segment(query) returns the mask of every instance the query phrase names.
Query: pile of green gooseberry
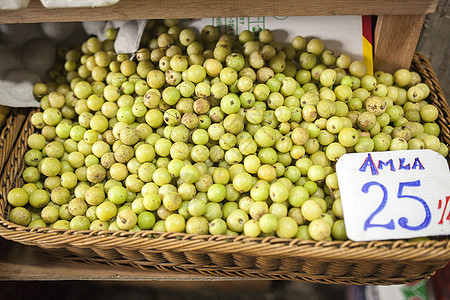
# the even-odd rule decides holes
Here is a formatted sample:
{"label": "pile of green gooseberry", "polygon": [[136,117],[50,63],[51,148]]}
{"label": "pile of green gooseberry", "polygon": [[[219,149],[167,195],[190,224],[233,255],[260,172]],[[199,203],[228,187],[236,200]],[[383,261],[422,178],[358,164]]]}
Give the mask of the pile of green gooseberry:
{"label": "pile of green gooseberry", "polygon": [[114,53],[115,28],[108,28],[103,42],[93,35],[78,47],[59,47],[58,62],[49,73],[49,82],[35,84],[33,92],[42,109],[31,116],[31,123],[37,130],[26,140],[29,148],[24,157],[23,186],[11,189],[6,198],[10,205],[9,220],[22,226],[83,230],[171,231],[193,234],[264,236],[320,240],[347,240],[335,164],[344,153],[414,149],[431,149],[448,157],[448,146],[439,140],[438,109],[427,101],[430,89],[416,72],[400,69],[393,74],[381,71],[368,76],[365,64],[326,48],[320,39],[295,36],[290,43],[276,42],[272,30],[244,31],[236,36],[221,35],[218,28],[206,25],[199,33],[183,27],[177,20],[149,20],[139,50],[133,54]]}

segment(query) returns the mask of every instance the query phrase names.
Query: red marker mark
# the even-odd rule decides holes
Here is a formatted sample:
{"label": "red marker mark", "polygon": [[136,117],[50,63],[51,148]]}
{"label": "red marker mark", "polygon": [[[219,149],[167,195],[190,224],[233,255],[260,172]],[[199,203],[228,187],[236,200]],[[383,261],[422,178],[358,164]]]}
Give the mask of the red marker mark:
{"label": "red marker mark", "polygon": [[[444,219],[447,208],[447,206],[450,200],[450,196],[446,196],[445,203],[445,205],[443,209],[441,218],[439,222],[438,223],[439,225],[443,224]],[[438,205],[438,209],[441,209],[442,207],[442,200],[439,200]],[[450,222],[450,210],[446,218],[446,220],[449,220]]]}

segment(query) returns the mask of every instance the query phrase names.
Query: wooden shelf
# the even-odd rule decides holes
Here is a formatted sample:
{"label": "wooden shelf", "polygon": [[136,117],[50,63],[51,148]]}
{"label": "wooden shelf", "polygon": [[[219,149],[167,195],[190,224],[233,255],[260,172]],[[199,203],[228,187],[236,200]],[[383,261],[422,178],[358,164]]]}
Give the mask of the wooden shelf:
{"label": "wooden shelf", "polygon": [[28,8],[12,11],[0,11],[0,23],[23,23],[56,22],[107,20],[142,19],[181,18],[241,17],[276,16],[336,15],[423,15],[433,13],[437,6],[438,0],[403,0],[399,1],[383,0],[365,0],[361,1],[347,0],[336,0],[332,2],[325,0],[310,1],[306,0],[286,0],[281,3],[277,3],[272,0],[218,0],[214,1],[206,0],[172,0],[168,1],[150,0],[122,0],[117,4],[106,7],[58,9],[45,9],[39,0],[31,0]]}
{"label": "wooden shelf", "polygon": [[130,266],[115,266],[104,264],[100,264],[66,261],[52,257],[39,248],[32,246],[28,246],[13,242],[0,238],[0,280],[99,280],[140,281],[144,280],[159,281],[220,281],[265,280],[260,278],[226,277],[212,276],[182,273],[173,271],[162,271],[157,269],[143,270]]}

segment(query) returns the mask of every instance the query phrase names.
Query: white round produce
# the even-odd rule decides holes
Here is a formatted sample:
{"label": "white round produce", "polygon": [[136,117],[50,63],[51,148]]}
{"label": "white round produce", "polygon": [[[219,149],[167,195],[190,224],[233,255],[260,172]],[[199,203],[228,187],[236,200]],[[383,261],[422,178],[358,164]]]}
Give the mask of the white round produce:
{"label": "white round produce", "polygon": [[35,84],[41,81],[41,79],[38,75],[34,73],[29,70],[22,68],[16,68],[8,70],[0,81],[0,84],[3,88],[3,92],[1,102],[4,103],[8,103],[9,106],[18,107],[38,107],[40,103],[36,101],[33,96],[33,88]]}
{"label": "white round produce", "polygon": [[97,36],[100,40],[104,40],[104,33],[107,28],[107,21],[86,21],[84,22],[83,23],[83,28],[87,35],[93,35]]}
{"label": "white round produce", "polygon": [[40,24],[42,32],[46,35],[45,36],[49,38],[54,41],[59,41],[57,42],[63,41],[67,39],[73,34],[74,30],[78,27],[78,23],[70,22],[45,22],[47,23],[42,23]]}
{"label": "white round produce", "polygon": [[44,77],[47,71],[55,64],[56,48],[53,44],[46,40],[38,38],[39,39],[33,39],[29,41],[23,46],[22,51],[21,60],[24,67],[37,74],[40,76]]}
{"label": "white round produce", "polygon": [[99,7],[113,5],[120,1],[118,0],[41,0],[41,2],[45,8],[57,8],[78,7]]}
{"label": "white round produce", "polygon": [[0,2],[0,9],[9,10],[15,10],[23,8],[26,8],[28,5],[30,0],[3,0],[1,1]]}
{"label": "white round produce", "polygon": [[32,33],[34,32],[33,28],[34,24],[0,24],[0,40],[5,44],[6,44],[10,47],[15,47],[23,44],[30,38]]}
{"label": "white round produce", "polygon": [[1,61],[0,68],[0,79],[4,75],[6,71],[12,68],[12,67],[20,65],[20,64],[18,60],[11,49],[6,46],[2,44],[0,44],[0,57]]}

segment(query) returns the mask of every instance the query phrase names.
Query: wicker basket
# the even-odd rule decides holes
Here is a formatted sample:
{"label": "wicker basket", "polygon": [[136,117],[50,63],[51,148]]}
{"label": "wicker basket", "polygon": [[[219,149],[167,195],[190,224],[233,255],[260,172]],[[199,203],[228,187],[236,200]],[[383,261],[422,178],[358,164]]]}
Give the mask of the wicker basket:
{"label": "wicker basket", "polygon": [[[431,277],[436,270],[445,266],[450,259],[450,238],[420,242],[390,241],[362,242],[342,241],[312,241],[293,239],[283,239],[274,237],[262,238],[219,236],[205,236],[177,233],[164,233],[153,231],[144,231],[136,233],[119,231],[94,231],[60,230],[49,228],[28,228],[10,223],[7,219],[10,208],[7,204],[6,196],[9,190],[21,183],[21,173],[24,167],[22,158],[26,150],[26,140],[33,130],[30,124],[30,112],[26,120],[24,111],[16,111],[8,120],[2,134],[1,162],[3,169],[1,180],[0,207],[0,234],[3,238],[23,244],[37,246],[54,256],[65,260],[133,266],[144,270],[153,268],[213,276],[254,277],[281,280],[299,280],[312,282],[336,284],[377,285],[399,284],[417,281]],[[439,109],[439,123],[442,129],[441,138],[450,145],[449,108],[435,75],[427,59],[420,54],[415,54],[412,69],[418,72],[431,88],[431,100]]]}

